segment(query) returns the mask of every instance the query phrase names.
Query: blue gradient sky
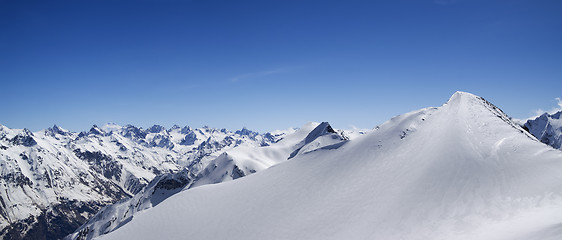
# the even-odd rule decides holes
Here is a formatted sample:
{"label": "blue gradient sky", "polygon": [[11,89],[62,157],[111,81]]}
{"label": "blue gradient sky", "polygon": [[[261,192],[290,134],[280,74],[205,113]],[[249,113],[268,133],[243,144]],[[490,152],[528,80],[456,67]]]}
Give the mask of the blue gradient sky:
{"label": "blue gradient sky", "polygon": [[74,131],[87,130],[93,124],[112,122],[146,127],[154,124],[223,127],[235,130],[244,126],[260,131],[297,127],[309,121],[330,121],[335,128],[371,128],[396,115],[424,107],[441,105],[457,90],[467,91],[484,97],[515,118],[528,118],[539,108],[547,110],[557,106],[554,98],[562,96],[562,1],[521,0],[491,1],[487,0],[343,1],[73,1],[0,1],[0,92],[2,97],[0,124],[13,128],[44,129],[55,124]]}

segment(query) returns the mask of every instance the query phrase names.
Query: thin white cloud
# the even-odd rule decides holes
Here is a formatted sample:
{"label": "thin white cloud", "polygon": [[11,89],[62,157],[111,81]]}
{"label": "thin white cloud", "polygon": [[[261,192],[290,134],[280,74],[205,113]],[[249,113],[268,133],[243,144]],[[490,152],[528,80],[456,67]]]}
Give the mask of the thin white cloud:
{"label": "thin white cloud", "polygon": [[230,79],[231,82],[238,82],[247,80],[251,80],[261,78],[267,76],[283,73],[288,71],[288,69],[286,68],[277,68],[279,69],[274,69],[256,72],[242,74],[237,76]]}
{"label": "thin white cloud", "polygon": [[531,119],[535,118],[545,113],[553,114],[557,112],[562,111],[562,100],[558,97],[554,99],[557,101],[558,106],[551,109],[552,110],[546,111],[545,110],[538,108],[540,109],[535,110],[535,116],[530,118]]}

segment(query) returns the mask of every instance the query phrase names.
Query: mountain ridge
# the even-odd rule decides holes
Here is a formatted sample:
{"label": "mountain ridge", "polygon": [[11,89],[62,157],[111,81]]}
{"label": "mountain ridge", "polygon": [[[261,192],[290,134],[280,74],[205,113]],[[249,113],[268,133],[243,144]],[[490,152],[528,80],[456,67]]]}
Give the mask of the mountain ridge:
{"label": "mountain ridge", "polygon": [[562,150],[562,120],[561,118],[562,114],[562,110],[553,114],[545,113],[541,115],[534,119],[530,119],[525,122],[523,126],[532,134],[538,139],[542,142],[546,144],[551,146],[556,149]]}
{"label": "mountain ridge", "polygon": [[251,136],[242,135],[223,129],[214,129],[210,128],[192,129],[188,127],[168,129],[155,125],[146,130],[131,125],[121,126],[113,124],[100,127],[94,125],[88,131],[73,133],[56,125],[40,131],[32,132],[27,129],[10,129],[0,124],[0,201],[0,236],[13,239],[26,238],[43,238],[54,239],[61,238],[72,232],[102,207],[133,195],[139,191],[156,176],[169,172],[177,172],[187,165],[198,162],[204,165],[224,151],[235,147],[248,145],[259,146],[266,145],[284,135],[274,135],[255,134]]}
{"label": "mountain ridge", "polygon": [[[382,124],[372,132],[352,140],[338,148],[313,151],[246,177],[223,183],[198,187],[175,194],[155,207],[140,214],[117,230],[101,237],[101,239],[118,239],[126,237],[151,238],[178,238],[185,236],[202,239],[352,239],[558,239],[562,210],[562,153],[539,142],[492,105],[474,95],[459,93],[441,107],[423,109],[398,116]],[[198,219],[185,216],[205,216]]]}
{"label": "mountain ridge", "polygon": [[199,171],[187,168],[177,173],[164,175],[157,177],[139,193],[127,200],[105,207],[90,220],[65,239],[91,239],[115,230],[132,220],[136,214],[149,209],[155,207],[164,200],[182,191],[207,185],[235,180],[258,172],[290,159],[292,153],[306,146],[316,142],[313,146],[309,146],[310,150],[346,140],[344,136],[332,129],[327,122],[321,123],[309,123],[271,145],[257,148],[253,147],[240,147],[226,151],[207,164],[207,166]]}

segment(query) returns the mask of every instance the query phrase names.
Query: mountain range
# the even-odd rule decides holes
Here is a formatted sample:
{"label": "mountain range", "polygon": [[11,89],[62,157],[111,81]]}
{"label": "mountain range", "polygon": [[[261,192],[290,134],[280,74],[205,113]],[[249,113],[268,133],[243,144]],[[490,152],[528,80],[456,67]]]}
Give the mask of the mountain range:
{"label": "mountain range", "polygon": [[89,131],[77,133],[70,132],[57,126],[38,132],[32,132],[26,129],[10,129],[0,124],[0,236],[4,239],[59,239],[71,233],[96,213],[102,207],[130,197],[142,191],[146,185],[157,176],[169,173],[176,173],[187,167],[193,172],[197,172],[226,150],[241,146],[266,146],[275,142],[284,136],[284,132],[261,134],[245,129],[233,132],[206,127],[195,129],[175,126],[169,129],[157,125],[144,129],[129,125],[122,127],[111,123],[102,127],[93,126]]}
{"label": "mountain range", "polygon": [[0,164],[1,236],[6,239],[32,238],[37,239],[91,239],[97,237],[104,239],[176,239],[188,237],[195,239],[493,239],[559,239],[562,235],[562,165],[560,113],[547,114],[519,125],[497,107],[483,98],[469,93],[457,92],[442,107],[431,107],[397,116],[369,131],[344,131],[335,129],[327,122],[306,124],[300,128],[261,134],[245,129],[233,132],[225,129],[153,126],[147,129],[111,124],[100,127],[94,126],[87,132],[73,133],[56,126],[39,132],[11,129],[0,125]]}

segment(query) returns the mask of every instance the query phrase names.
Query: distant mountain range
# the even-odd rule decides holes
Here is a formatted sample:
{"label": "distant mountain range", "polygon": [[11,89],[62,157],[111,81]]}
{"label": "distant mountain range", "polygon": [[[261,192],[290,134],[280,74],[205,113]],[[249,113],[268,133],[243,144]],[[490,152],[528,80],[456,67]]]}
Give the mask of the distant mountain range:
{"label": "distant mountain range", "polygon": [[144,129],[129,125],[123,127],[111,124],[101,127],[94,126],[87,132],[73,133],[57,126],[34,133],[26,129],[10,129],[0,124],[0,236],[4,239],[17,239],[21,238],[36,239],[59,239],[71,233],[90,218],[102,207],[137,194],[155,177],[163,174],[180,172],[187,166],[191,172],[197,173],[225,151],[241,146],[255,147],[271,145],[285,136],[285,132],[261,134],[245,129],[234,132],[206,127],[195,129],[175,126],[169,129],[157,125]]}
{"label": "distant mountain range", "polygon": [[79,133],[70,132],[57,126],[37,132],[0,126],[0,236],[5,239],[90,239],[97,237],[112,239],[177,239],[186,236],[195,239],[484,239],[556,239],[560,236],[554,226],[561,223],[556,216],[562,215],[562,154],[560,150],[562,128],[561,113],[543,115],[522,125],[515,123],[497,107],[480,97],[457,91],[444,106],[423,109],[398,116],[370,131],[345,131],[334,129],[328,122],[304,124],[301,128],[262,134],[245,129],[232,132],[225,129],[153,126],[147,129],[110,124]]}

